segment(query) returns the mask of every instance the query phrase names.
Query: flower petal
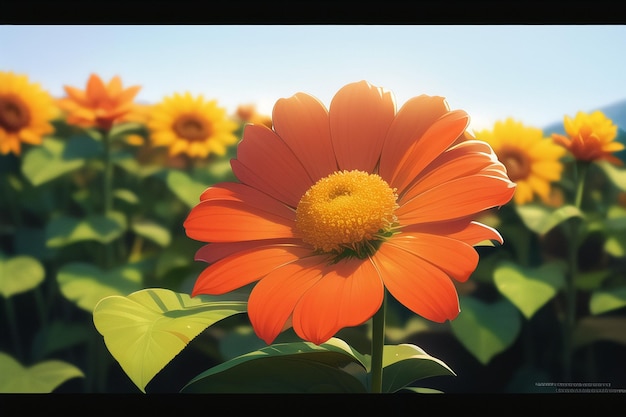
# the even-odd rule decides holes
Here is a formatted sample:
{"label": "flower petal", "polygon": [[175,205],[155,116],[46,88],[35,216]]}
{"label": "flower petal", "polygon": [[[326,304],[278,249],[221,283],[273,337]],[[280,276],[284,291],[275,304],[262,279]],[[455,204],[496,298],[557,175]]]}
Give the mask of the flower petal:
{"label": "flower petal", "polygon": [[92,106],[98,106],[99,102],[105,100],[107,97],[107,92],[106,87],[103,82],[99,76],[95,74],[91,74],[87,84],[86,94]]}
{"label": "flower petal", "polygon": [[373,257],[373,261],[382,276],[385,286],[393,297],[410,310],[426,319],[441,323],[447,320],[452,320],[458,315],[460,308],[456,289],[452,281],[445,272],[406,250],[393,245],[383,244]]}
{"label": "flower petal", "polygon": [[378,310],[382,304],[384,293],[383,283],[377,271],[369,260],[362,260],[353,258],[325,267],[323,273],[323,277],[302,295],[293,312],[293,326],[296,333],[302,338],[318,345],[326,341],[343,328],[362,324],[373,316]]}
{"label": "flower petal", "polygon": [[323,266],[327,263],[326,257],[314,256],[292,262],[274,270],[257,283],[251,292],[248,302],[248,312],[251,323],[258,337],[264,340],[267,344],[271,344],[281,331],[289,327],[289,320],[296,305],[303,295],[321,279]]}
{"label": "flower petal", "polygon": [[411,145],[402,159],[397,165],[395,170],[389,178],[389,183],[391,187],[397,188],[399,194],[402,194],[415,178],[417,178],[422,170],[449,147],[453,144],[458,137],[464,132],[469,122],[469,117],[466,112],[460,110],[456,110],[447,113],[441,117],[428,128],[426,132]]}
{"label": "flower petal", "polygon": [[313,182],[300,162],[288,146],[273,131],[262,125],[249,125],[245,127],[243,140],[239,143],[236,160],[231,161],[233,172],[240,181],[265,193],[295,208],[300,199]]}
{"label": "flower petal", "polygon": [[359,82],[348,84],[338,91],[331,102],[329,113],[330,128],[334,151],[340,170],[351,170],[356,169],[372,173],[379,159],[383,143],[395,115],[395,100],[392,93],[381,88],[373,86],[364,80]]}
{"label": "flower petal", "polygon": [[301,162],[313,182],[328,175],[338,169],[332,146],[328,112],[323,104],[309,94],[298,93],[289,98],[278,100],[274,107],[272,116],[273,128],[280,137],[289,147]]}
{"label": "flower petal", "polygon": [[263,246],[259,246],[233,254],[222,259],[204,269],[197,279],[192,292],[192,296],[200,294],[223,294],[258,280],[274,270],[312,253],[310,249],[295,245],[279,244],[269,244]]}
{"label": "flower petal", "polygon": [[436,120],[449,111],[449,109],[444,97],[423,95],[420,95],[409,100],[400,108],[393,121],[386,136],[381,153],[379,173],[383,179],[389,181],[398,165],[413,143],[424,134],[424,133]]}

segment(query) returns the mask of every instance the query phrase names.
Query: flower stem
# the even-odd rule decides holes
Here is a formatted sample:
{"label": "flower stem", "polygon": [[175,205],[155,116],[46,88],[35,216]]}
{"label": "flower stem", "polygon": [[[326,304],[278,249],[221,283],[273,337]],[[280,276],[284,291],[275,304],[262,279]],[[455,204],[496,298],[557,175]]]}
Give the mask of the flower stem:
{"label": "flower stem", "polygon": [[382,393],[383,355],[384,344],[385,340],[385,327],[386,305],[386,293],[385,293],[382,304],[380,308],[373,318],[372,335],[371,375],[371,393]]}
{"label": "flower stem", "polygon": [[109,214],[112,209],[112,174],[111,153],[111,149],[109,133],[108,131],[104,131],[102,136],[103,140],[104,148],[104,164],[103,187],[103,214],[105,217]]}

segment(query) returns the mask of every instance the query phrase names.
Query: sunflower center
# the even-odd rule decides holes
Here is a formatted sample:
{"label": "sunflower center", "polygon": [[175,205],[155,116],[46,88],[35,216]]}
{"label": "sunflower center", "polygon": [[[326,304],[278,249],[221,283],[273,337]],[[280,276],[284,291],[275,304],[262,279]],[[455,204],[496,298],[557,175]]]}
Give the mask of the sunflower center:
{"label": "sunflower center", "polygon": [[321,179],[305,193],[298,204],[296,211],[296,229],[301,234],[303,241],[312,245],[318,250],[340,254],[347,251],[356,256],[363,257],[375,250],[377,242],[387,237],[397,219],[394,213],[397,206],[397,194],[380,176],[356,170],[351,171],[339,171]]}
{"label": "sunflower center", "polygon": [[1,127],[8,132],[16,132],[28,125],[30,118],[30,113],[28,108],[19,98],[8,95],[9,96],[0,96],[0,127]]}
{"label": "sunflower center", "polygon": [[197,141],[204,140],[210,135],[211,131],[210,127],[207,122],[194,115],[186,114],[179,117],[174,121],[173,129],[179,137],[192,141]]}
{"label": "sunflower center", "polygon": [[509,147],[504,147],[499,154],[499,159],[506,167],[509,178],[514,182],[518,181],[518,180],[527,178],[530,173],[531,168],[531,164],[528,156],[518,149]]}

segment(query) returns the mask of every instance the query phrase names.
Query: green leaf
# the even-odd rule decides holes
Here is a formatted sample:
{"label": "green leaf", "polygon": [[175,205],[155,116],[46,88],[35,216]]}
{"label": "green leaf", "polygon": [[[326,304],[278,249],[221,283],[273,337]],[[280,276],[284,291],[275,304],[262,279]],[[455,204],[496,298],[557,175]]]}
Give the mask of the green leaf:
{"label": "green leaf", "polygon": [[25,367],[8,354],[0,352],[0,393],[50,393],[67,380],[78,377],[85,377],[80,369],[68,363],[58,360],[50,360],[38,363],[29,367]]}
{"label": "green leaf", "polygon": [[144,393],[147,384],[177,355],[199,334],[208,327],[227,317],[246,311],[247,303],[243,301],[217,301],[216,297],[200,296],[192,298],[186,294],[178,293],[165,289],[142,289],[127,296],[111,296],[103,299],[94,307],[93,316],[95,327],[102,336],[109,351],[136,386]]}
{"label": "green leaf", "polygon": [[484,366],[497,354],[507,349],[517,337],[521,328],[521,318],[515,307],[507,299],[488,304],[472,297],[467,296],[461,298],[461,312],[456,319],[451,322],[452,332],[465,348],[477,358]]}
{"label": "green leaf", "polygon": [[98,155],[101,151],[101,144],[86,136],[79,136],[73,138],[68,141],[61,139],[51,138],[47,138],[43,141],[41,146],[35,147],[30,149],[25,153],[22,165],[22,171],[24,175],[33,185],[37,186],[52,180],[81,167],[85,164],[86,159]]}
{"label": "green leaf", "polygon": [[613,184],[619,189],[626,192],[626,169],[621,169],[617,167],[613,164],[607,161],[597,161],[596,163],[604,172]]}
{"label": "green leaf", "polygon": [[136,122],[125,122],[116,124],[112,127],[109,134],[111,139],[116,139],[120,137],[132,134],[137,134],[142,135],[146,133],[146,127],[144,124]]}
{"label": "green leaf", "polygon": [[552,229],[563,222],[573,217],[584,218],[583,214],[579,209],[572,205],[566,205],[554,210],[545,206],[534,204],[523,204],[515,207],[518,214],[526,226],[531,230],[540,235],[544,235]]}
{"label": "green leaf", "polygon": [[113,193],[114,197],[129,204],[134,205],[139,204],[140,200],[136,193],[130,190],[126,189],[116,189]]}
{"label": "green leaf", "polygon": [[187,393],[314,393],[329,392],[362,393],[366,392],[364,384],[355,376],[341,369],[352,364],[364,375],[367,360],[341,339],[332,338],[328,341],[319,345],[308,342],[299,342],[275,344],[235,358],[211,368],[192,379],[181,391]]}
{"label": "green leaf", "polygon": [[401,344],[399,345],[385,345],[383,353],[383,392],[396,392],[404,388],[408,385],[417,380],[430,377],[448,375],[457,376],[443,361],[429,355],[420,348],[414,345],[408,344]]}
{"label": "green leaf", "polygon": [[123,213],[117,212],[112,212],[106,217],[99,215],[91,215],[83,219],[79,219],[65,216],[61,216],[54,219],[49,222],[46,228],[46,246],[52,248],[61,247],[81,241],[94,240],[104,244],[109,243],[122,235],[126,228],[126,221]]}
{"label": "green leaf", "polygon": [[57,278],[62,294],[68,299],[84,310],[92,312],[97,303],[103,298],[114,295],[124,296],[140,289],[142,285],[142,275],[140,270],[131,265],[118,268],[106,272],[91,264],[80,262],[73,262],[65,265],[58,270]]}
{"label": "green leaf", "polygon": [[565,282],[564,278],[566,266],[560,262],[543,263],[539,268],[526,268],[509,261],[503,261],[497,267],[494,272],[494,282],[499,291],[513,303],[523,314],[528,320],[544,305],[557,294],[558,290],[562,289]]}
{"label": "green leaf", "polygon": [[189,207],[192,208],[199,203],[200,195],[207,189],[207,184],[196,181],[185,173],[178,170],[170,170],[167,174],[166,179],[166,183],[169,189],[182,201]]}
{"label": "green leaf", "polygon": [[592,292],[590,300],[590,312],[595,315],[622,308],[626,306],[626,286],[607,290],[599,290]]}
{"label": "green leaf", "polygon": [[579,347],[599,341],[609,341],[621,344],[626,346],[626,332],[623,330],[626,329],[626,318],[622,317],[605,317],[589,316],[581,319],[574,330],[573,337],[575,347]]}
{"label": "green leaf", "polygon": [[6,299],[16,294],[28,291],[38,286],[45,279],[45,271],[41,263],[33,257],[24,255],[7,258],[0,253],[0,292]]}
{"label": "green leaf", "polygon": [[171,241],[171,235],[169,229],[161,225],[151,221],[147,220],[133,220],[131,228],[135,233],[156,243],[162,247],[165,247],[169,245]]}
{"label": "green leaf", "polygon": [[58,321],[54,321],[37,333],[31,346],[32,352],[32,357],[38,359],[42,359],[50,354],[76,345],[87,341],[91,331],[93,331],[93,327],[88,327],[84,324]]}
{"label": "green leaf", "polygon": [[585,291],[591,291],[600,287],[603,281],[607,279],[611,275],[611,271],[607,269],[600,270],[587,272],[579,272],[575,278],[575,282],[574,283],[576,288]]}

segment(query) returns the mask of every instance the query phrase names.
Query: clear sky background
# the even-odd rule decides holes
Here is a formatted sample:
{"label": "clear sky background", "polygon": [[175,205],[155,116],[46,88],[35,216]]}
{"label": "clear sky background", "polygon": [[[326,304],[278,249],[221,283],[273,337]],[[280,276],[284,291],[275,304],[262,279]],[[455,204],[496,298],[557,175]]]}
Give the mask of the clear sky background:
{"label": "clear sky background", "polygon": [[465,109],[470,115],[473,129],[491,128],[495,121],[511,116],[526,124],[540,128],[580,111],[589,111],[626,99],[626,25],[302,25],[66,25],[7,25],[0,25],[0,71],[23,73],[57,97],[64,96],[63,84],[84,88],[90,73],[97,73],[106,81],[119,74],[125,86],[142,85],[137,98],[140,102],[155,103],[176,92],[189,92],[215,99],[232,113],[239,104],[255,103],[262,112],[270,114],[275,100],[301,91],[314,95],[328,106],[335,92],[345,84],[363,79],[394,92],[399,106],[411,97],[421,94],[445,96],[452,109]]}

